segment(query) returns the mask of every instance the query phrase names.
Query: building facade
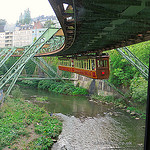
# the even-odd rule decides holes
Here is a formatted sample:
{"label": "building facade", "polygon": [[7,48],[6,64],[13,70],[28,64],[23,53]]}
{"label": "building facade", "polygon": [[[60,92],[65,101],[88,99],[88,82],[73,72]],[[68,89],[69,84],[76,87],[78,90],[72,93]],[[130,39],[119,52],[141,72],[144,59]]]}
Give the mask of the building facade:
{"label": "building facade", "polygon": [[[18,24],[17,27],[15,24],[12,28],[9,24],[5,25],[5,28],[0,28],[0,48],[9,47],[21,47],[25,46],[30,45],[42,35],[47,29],[48,28],[44,28],[44,25],[46,21],[51,20],[55,23],[55,28],[58,24],[58,21],[54,18],[56,17],[47,17],[41,16],[41,20],[36,20],[32,23],[34,24],[27,24],[23,25]],[[52,20],[53,19],[55,20]],[[57,22],[54,22],[55,21]]]}
{"label": "building facade", "polygon": [[26,46],[32,44],[32,30],[15,30],[13,33],[13,47],[19,47]]}
{"label": "building facade", "polygon": [[4,48],[5,46],[5,32],[0,32],[0,48]]}
{"label": "building facade", "polygon": [[5,34],[5,47],[12,47],[13,45],[13,32],[6,31]]}

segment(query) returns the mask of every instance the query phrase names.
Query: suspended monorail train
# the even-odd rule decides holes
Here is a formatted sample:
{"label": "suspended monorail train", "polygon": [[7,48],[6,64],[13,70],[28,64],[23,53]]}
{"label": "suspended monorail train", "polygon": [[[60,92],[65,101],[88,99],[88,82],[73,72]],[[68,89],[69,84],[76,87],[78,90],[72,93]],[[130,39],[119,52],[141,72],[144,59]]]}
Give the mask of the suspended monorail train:
{"label": "suspended monorail train", "polygon": [[108,79],[109,77],[110,72],[109,69],[109,56],[107,55],[103,55],[101,56],[85,56],[67,57],[60,57],[59,60],[59,67],[58,65],[59,70],[67,71],[70,72],[79,74],[90,78],[97,79]]}

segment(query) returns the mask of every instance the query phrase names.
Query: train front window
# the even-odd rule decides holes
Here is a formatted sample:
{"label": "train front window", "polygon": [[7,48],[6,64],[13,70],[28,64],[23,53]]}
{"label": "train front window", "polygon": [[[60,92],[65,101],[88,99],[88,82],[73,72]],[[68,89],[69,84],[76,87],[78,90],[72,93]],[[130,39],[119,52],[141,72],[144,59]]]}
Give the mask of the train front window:
{"label": "train front window", "polygon": [[107,64],[107,60],[104,60],[104,67],[105,67],[109,66]]}
{"label": "train front window", "polygon": [[105,67],[107,67],[107,60],[97,60],[97,64],[98,68]]}

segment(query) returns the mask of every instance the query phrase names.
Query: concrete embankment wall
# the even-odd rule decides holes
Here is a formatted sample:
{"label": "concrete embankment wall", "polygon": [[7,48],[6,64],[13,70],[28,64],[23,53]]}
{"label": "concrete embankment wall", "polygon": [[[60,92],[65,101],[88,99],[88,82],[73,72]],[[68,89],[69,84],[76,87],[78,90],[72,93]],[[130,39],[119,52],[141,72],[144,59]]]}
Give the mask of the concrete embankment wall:
{"label": "concrete embankment wall", "polygon": [[74,85],[77,86],[83,87],[87,89],[88,89],[90,94],[94,94],[95,92],[95,94],[107,96],[108,95],[117,95],[117,92],[105,82],[103,81],[105,80],[97,80],[93,79],[83,76],[76,74],[74,74],[74,78],[78,79],[75,82],[74,80]]}

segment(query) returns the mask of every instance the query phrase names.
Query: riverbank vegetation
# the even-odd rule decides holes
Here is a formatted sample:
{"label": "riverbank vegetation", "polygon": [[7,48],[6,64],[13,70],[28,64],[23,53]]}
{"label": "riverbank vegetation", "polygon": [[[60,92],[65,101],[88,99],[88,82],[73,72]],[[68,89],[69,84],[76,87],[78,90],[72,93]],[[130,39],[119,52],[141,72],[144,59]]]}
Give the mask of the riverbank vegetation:
{"label": "riverbank vegetation", "polygon": [[38,106],[31,103],[24,102],[24,100],[17,97],[19,97],[18,91],[13,91],[15,92],[12,92],[14,99],[12,99],[8,98],[5,102],[1,108],[0,115],[0,150],[7,147],[8,148],[16,150],[24,149],[39,150],[45,150],[51,147],[56,140],[62,129],[62,123],[55,116],[51,116],[42,108],[38,107]]}
{"label": "riverbank vegetation", "polygon": [[[125,94],[126,96],[126,101],[128,101],[130,105],[131,106],[126,106],[131,108],[133,108],[132,107],[141,111],[142,110],[137,108],[140,106],[144,106],[146,102],[147,98],[147,82],[142,76],[138,70],[134,67],[126,60],[115,50],[110,50],[112,51],[108,51],[108,52],[110,56],[110,73],[109,82],[113,84],[123,92],[129,94]],[[28,80],[24,80],[22,81],[18,81],[18,84],[31,87],[38,88],[63,94],[72,95],[87,95],[88,93],[86,89],[75,87],[70,83],[65,81],[65,83],[61,81],[56,81],[52,80],[39,81],[32,80],[32,81]],[[145,65],[149,66],[150,41],[146,41],[138,44],[132,45],[128,47],[132,53],[136,55]],[[31,61],[29,61],[26,65],[22,75],[25,74],[25,75],[29,75],[40,74],[41,70]],[[58,57],[44,57],[45,61],[57,72],[58,61]],[[71,78],[71,73],[69,72],[62,71],[58,72],[59,76],[69,78]],[[8,69],[10,66],[19,58],[11,58],[5,63]],[[6,68],[2,67],[0,74],[4,74],[6,72]],[[50,72],[48,73],[53,77],[57,76],[51,72]],[[124,104],[124,98],[121,100],[122,99],[117,100],[121,102]],[[116,103],[116,99],[114,100],[115,102],[113,103]],[[113,98],[108,98],[111,99]]]}
{"label": "riverbank vegetation", "polygon": [[[126,107],[127,111],[133,114],[135,114],[133,113],[139,114],[140,117],[145,118],[145,109],[147,98],[147,91],[148,83],[138,70],[133,66],[119,54],[116,50],[111,50],[113,51],[108,51],[108,52],[110,56],[110,73],[109,82],[116,86],[119,89],[123,92],[125,96],[122,98],[115,98],[115,99],[109,96],[104,97],[102,96],[93,96],[93,98],[98,99],[103,99],[104,101],[111,102],[118,106],[121,106]],[[138,44],[132,45],[128,47],[132,53],[138,57],[145,65],[149,66],[149,59],[150,45],[150,41],[146,41],[148,42],[143,42]]]}
{"label": "riverbank vegetation", "polygon": [[37,87],[39,89],[47,90],[53,92],[61,94],[70,95],[88,95],[88,90],[84,88],[80,87],[78,87],[74,86],[71,82],[64,82],[60,80],[59,81],[49,80],[43,80],[39,81],[33,80],[34,81],[26,80],[22,80],[24,81],[19,81],[17,82],[19,85],[27,87],[27,86],[36,88]]}
{"label": "riverbank vegetation", "polygon": [[38,88],[43,89],[48,89],[50,91],[61,94],[72,95],[88,95],[88,91],[84,88],[80,87],[75,87],[72,83],[62,82],[57,82],[50,80],[43,80],[39,82],[38,87]]}

